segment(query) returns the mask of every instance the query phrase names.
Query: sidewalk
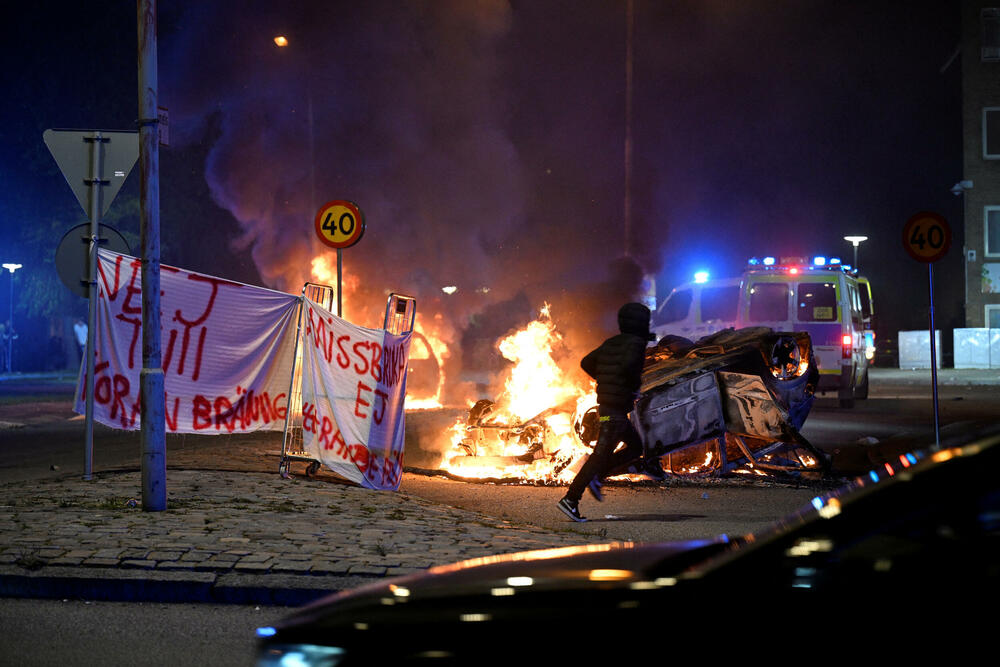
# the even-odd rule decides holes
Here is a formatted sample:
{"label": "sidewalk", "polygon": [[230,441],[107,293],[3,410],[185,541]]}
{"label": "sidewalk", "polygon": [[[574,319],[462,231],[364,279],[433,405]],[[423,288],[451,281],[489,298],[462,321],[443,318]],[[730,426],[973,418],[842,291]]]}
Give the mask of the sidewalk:
{"label": "sidewalk", "polygon": [[374,492],[322,479],[282,479],[275,473],[170,469],[167,511],[144,512],[137,494],[142,490],[140,472],[99,472],[91,482],[71,477],[43,480],[31,485],[0,485],[0,596],[164,601],[215,602],[298,605],[336,591],[361,585],[375,578],[412,573],[436,565],[501,553],[607,541],[593,536],[521,526],[399,493]]}
{"label": "sidewalk", "polygon": [[[937,370],[938,386],[987,386],[1000,385],[1000,369],[964,369],[942,368]],[[870,378],[873,386],[881,383],[902,384],[915,386],[922,385],[930,387],[932,378],[931,369],[874,368],[870,368]]]}

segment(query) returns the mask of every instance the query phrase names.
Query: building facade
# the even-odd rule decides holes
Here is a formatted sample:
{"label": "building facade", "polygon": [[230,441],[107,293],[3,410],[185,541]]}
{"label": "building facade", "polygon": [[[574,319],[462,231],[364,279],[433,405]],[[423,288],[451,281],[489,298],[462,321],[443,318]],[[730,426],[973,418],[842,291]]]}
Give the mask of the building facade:
{"label": "building facade", "polygon": [[955,186],[955,194],[964,194],[965,268],[966,272],[965,305],[966,327],[1000,328],[1000,0],[965,0],[962,4],[963,181]]}

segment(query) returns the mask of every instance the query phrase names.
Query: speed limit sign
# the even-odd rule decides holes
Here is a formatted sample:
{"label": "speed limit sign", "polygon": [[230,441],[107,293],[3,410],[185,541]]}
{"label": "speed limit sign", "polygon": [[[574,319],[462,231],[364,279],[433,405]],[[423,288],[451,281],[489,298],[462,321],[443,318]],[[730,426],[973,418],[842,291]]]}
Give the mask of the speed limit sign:
{"label": "speed limit sign", "polygon": [[940,214],[925,211],[912,216],[904,226],[902,237],[904,247],[911,257],[921,262],[932,263],[942,258],[949,250],[952,240],[952,233],[946,220]]}
{"label": "speed limit sign", "polygon": [[315,231],[320,240],[329,247],[340,249],[350,247],[360,240],[365,230],[363,215],[357,205],[352,202],[344,200],[334,200],[323,205],[318,211],[315,218]]}

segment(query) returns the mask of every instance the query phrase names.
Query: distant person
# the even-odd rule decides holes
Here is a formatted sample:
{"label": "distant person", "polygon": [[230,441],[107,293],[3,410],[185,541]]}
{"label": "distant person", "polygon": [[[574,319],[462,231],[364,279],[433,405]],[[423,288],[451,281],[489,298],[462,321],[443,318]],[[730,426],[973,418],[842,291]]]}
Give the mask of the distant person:
{"label": "distant person", "polygon": [[[618,312],[618,322],[621,333],[609,338],[582,359],[580,367],[597,382],[599,433],[593,452],[575,477],[566,494],[558,503],[558,508],[574,521],[585,521],[578,508],[584,489],[589,489],[598,501],[602,500],[601,481],[607,473],[641,457],[643,450],[641,439],[628,417],[633,408],[639,390],[647,342],[654,338],[649,329],[650,311],[644,304],[626,303]],[[621,450],[615,451],[620,442],[625,445]],[[658,475],[650,474],[662,478],[662,468]]]}
{"label": "distant person", "polygon": [[9,359],[8,352],[10,343],[9,326],[9,321],[4,323],[0,323],[0,372],[5,372],[9,371]]}
{"label": "distant person", "polygon": [[78,343],[79,359],[82,360],[83,358],[87,340],[88,326],[80,317],[77,317],[73,325],[75,337]]}
{"label": "distant person", "polygon": [[13,372],[12,363],[12,355],[13,341],[17,339],[17,334],[12,325],[9,319],[2,325],[2,332],[0,332],[0,338],[2,338],[2,342],[4,369],[8,373]]}

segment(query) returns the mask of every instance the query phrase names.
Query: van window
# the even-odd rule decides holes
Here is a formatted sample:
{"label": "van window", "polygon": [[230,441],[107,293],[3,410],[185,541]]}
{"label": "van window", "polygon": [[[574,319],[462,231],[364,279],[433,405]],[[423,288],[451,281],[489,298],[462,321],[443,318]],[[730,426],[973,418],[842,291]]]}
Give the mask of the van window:
{"label": "van window", "polygon": [[787,285],[780,283],[757,283],[750,289],[749,312],[749,320],[753,322],[785,321],[789,319],[788,310],[788,297],[789,291]]}
{"label": "van window", "polygon": [[867,283],[859,283],[859,291],[861,302],[862,315],[866,321],[870,321],[872,316],[872,310],[869,290],[870,288]]}
{"label": "van window", "polygon": [[723,321],[735,321],[736,317],[740,287],[737,285],[730,286],[708,287],[703,288],[701,294],[701,319],[705,322],[718,320]]}
{"label": "van window", "polygon": [[853,325],[857,328],[862,328],[862,317],[860,304],[859,291],[855,283],[848,283],[848,292],[851,308],[851,317]]}
{"label": "van window", "polygon": [[806,322],[815,321],[835,321],[838,315],[837,308],[836,285],[832,283],[819,283],[803,282],[798,284],[797,313],[797,320]]}
{"label": "van window", "polygon": [[683,320],[687,317],[692,301],[692,291],[689,289],[673,292],[669,297],[657,310],[653,318],[653,326],[657,326],[678,321]]}

